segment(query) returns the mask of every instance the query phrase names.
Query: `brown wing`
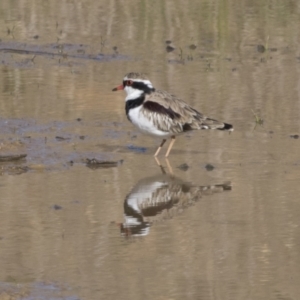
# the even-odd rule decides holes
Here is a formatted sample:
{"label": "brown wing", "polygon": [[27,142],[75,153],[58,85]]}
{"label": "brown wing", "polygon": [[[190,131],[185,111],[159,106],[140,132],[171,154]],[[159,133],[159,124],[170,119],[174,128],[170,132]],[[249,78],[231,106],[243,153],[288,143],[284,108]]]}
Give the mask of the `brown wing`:
{"label": "brown wing", "polygon": [[192,130],[201,129],[230,129],[225,127],[230,124],[222,123],[207,117],[199,112],[177,97],[164,91],[160,91],[156,90],[156,91],[147,96],[143,104],[142,113],[148,118],[152,120],[158,129],[176,134]]}

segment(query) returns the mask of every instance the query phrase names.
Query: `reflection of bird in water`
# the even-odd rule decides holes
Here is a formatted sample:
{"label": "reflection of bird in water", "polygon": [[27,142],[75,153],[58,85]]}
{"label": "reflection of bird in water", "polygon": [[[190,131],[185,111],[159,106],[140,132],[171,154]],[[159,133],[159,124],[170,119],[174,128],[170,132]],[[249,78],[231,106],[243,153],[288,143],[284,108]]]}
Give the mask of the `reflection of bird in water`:
{"label": "reflection of bird in water", "polygon": [[121,233],[126,236],[144,236],[149,234],[150,226],[154,223],[169,219],[181,213],[186,208],[191,206],[203,196],[210,195],[221,192],[231,190],[230,184],[228,183],[218,185],[202,186],[194,186],[171,175],[165,174],[161,174],[156,176],[151,177],[140,180],[127,196],[124,203],[124,215],[125,221],[120,225]]}

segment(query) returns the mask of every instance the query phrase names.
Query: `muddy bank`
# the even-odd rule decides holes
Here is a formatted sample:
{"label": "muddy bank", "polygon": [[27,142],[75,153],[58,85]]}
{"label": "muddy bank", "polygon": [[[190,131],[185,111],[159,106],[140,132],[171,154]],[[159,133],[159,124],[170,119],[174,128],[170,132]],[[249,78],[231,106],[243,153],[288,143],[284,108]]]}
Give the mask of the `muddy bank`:
{"label": "muddy bank", "polygon": [[93,60],[103,62],[109,62],[117,60],[129,60],[127,56],[120,54],[117,46],[114,46],[106,50],[104,54],[101,46],[98,51],[91,48],[91,46],[82,44],[74,44],[60,43],[44,44],[22,43],[14,41],[0,41],[1,64],[16,67],[33,67],[36,57],[40,56],[49,61],[60,64],[65,62],[72,63],[72,58],[77,64],[81,60]]}
{"label": "muddy bank", "polygon": [[24,283],[23,284],[17,283],[0,283],[0,300],[15,300],[20,299],[27,300],[50,299],[55,299],[59,300],[60,299],[75,300],[80,298],[75,296],[71,293],[70,289],[66,286],[59,285],[54,283],[47,283],[42,282],[34,284]]}
{"label": "muddy bank", "polygon": [[15,175],[24,173],[30,171],[40,171],[70,168],[76,164],[80,164],[85,165],[91,169],[95,169],[111,167],[117,167],[122,164],[122,153],[130,152],[134,151],[133,146],[120,143],[120,146],[112,146],[110,141],[116,137],[122,137],[127,138],[128,134],[121,131],[120,124],[116,123],[86,122],[80,119],[69,122],[61,122],[39,123],[34,120],[25,120],[12,119],[8,120],[0,120],[0,125],[2,132],[0,140],[0,174],[6,174]]}

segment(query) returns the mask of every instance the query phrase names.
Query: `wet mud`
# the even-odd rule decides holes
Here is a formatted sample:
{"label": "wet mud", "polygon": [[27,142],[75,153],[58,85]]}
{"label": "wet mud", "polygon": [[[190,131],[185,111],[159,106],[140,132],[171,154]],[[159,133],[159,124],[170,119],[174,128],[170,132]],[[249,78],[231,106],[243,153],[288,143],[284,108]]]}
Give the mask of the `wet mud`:
{"label": "wet mud", "polygon": [[[109,146],[109,142],[105,146],[105,139],[100,135],[104,133],[108,142],[111,136],[126,134],[118,129],[112,130],[116,125],[107,123],[103,124],[96,122],[95,123],[82,121],[41,123],[34,120],[15,120],[17,119],[5,120],[1,119],[0,122],[2,133],[0,140],[0,174],[18,175],[30,171],[40,171],[61,170],[70,168],[76,164],[85,165],[92,169],[116,167],[124,162],[111,153],[113,152],[129,153],[136,149],[130,144],[117,146]],[[99,134],[95,133],[95,126],[98,130]],[[99,141],[104,142],[102,146]]]}
{"label": "wet mud", "polygon": [[101,62],[110,62],[120,60],[130,60],[130,58],[119,53],[117,47],[115,46],[107,53],[93,53],[90,45],[79,44],[81,45],[60,43],[46,44],[22,43],[15,41],[0,41],[0,46],[1,64],[3,65],[15,67],[33,67],[35,62],[34,63],[36,57],[41,56],[54,64],[58,64],[68,62],[69,65],[73,64],[84,63],[80,60],[89,60]]}
{"label": "wet mud", "polygon": [[[151,1],[83,1],[0,0],[0,83],[0,300],[78,299],[159,299],[206,299],[210,300],[253,299],[298,299],[300,294],[299,193],[300,167],[299,144],[299,103],[300,45],[299,22],[300,2],[294,1],[208,1],[157,1],[154,6]],[[164,159],[165,147],[156,161],[152,157],[161,141],[142,134],[127,120],[124,108],[124,93],[111,93],[112,88],[121,83],[124,75],[132,71],[146,73],[155,87],[177,95],[205,115],[234,124],[235,131],[230,135],[220,132],[202,131],[192,132],[178,137],[168,160]]]}
{"label": "wet mud", "polygon": [[[80,300],[77,296],[73,294],[67,286],[60,285],[56,283],[48,283],[40,282],[35,284],[25,283],[0,283],[0,300],[26,300],[41,299],[72,300]],[[14,280],[11,277],[10,280]]]}

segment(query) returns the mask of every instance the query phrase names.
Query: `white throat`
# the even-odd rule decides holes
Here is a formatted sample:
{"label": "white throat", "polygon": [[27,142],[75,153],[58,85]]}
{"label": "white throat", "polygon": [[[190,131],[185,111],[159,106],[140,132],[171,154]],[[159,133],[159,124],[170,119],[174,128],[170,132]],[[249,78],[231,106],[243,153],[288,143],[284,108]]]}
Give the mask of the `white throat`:
{"label": "white throat", "polygon": [[125,99],[125,101],[129,100],[133,100],[139,98],[144,92],[141,90],[132,88],[131,86],[126,86],[124,89],[127,95]]}

